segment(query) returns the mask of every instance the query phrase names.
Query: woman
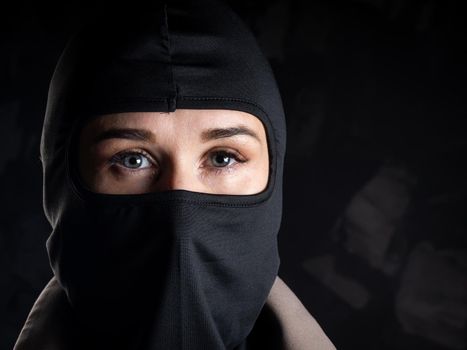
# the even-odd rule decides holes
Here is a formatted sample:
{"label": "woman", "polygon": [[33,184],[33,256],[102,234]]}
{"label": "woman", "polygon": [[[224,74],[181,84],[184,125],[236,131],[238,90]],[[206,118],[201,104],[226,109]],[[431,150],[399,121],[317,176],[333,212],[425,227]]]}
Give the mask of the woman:
{"label": "woman", "polygon": [[14,349],[85,349],[330,349],[334,347],[297,298],[278,277],[279,258],[276,240],[281,221],[282,177],[286,132],[280,96],[271,70],[244,24],[226,6],[210,1],[174,1],[167,3],[140,3],[97,16],[72,39],[60,58],[51,83],[41,143],[41,152],[44,174],[44,210],[53,230],[47,244],[50,262],[55,275],[36,302]]}

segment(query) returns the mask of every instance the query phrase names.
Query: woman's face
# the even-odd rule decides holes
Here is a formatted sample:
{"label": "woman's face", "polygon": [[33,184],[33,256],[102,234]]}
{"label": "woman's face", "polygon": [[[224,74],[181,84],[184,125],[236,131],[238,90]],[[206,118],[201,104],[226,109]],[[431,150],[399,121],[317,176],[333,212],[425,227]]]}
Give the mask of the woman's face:
{"label": "woman's face", "polygon": [[238,195],[256,194],[264,190],[268,180],[268,151],[265,130],[260,120],[251,114],[233,110],[210,110],[178,109],[172,113],[152,112],[135,112],[104,115],[90,121],[81,132],[79,146],[79,168],[82,179],[87,187],[94,192],[112,194],[136,194],[175,189],[182,189],[196,192]]}

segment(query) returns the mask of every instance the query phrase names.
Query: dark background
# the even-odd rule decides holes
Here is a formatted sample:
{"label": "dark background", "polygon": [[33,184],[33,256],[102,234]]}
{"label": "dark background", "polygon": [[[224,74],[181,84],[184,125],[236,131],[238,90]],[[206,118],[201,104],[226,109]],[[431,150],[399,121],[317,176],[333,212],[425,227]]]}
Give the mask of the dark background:
{"label": "dark background", "polygon": [[[286,157],[283,224],[279,237],[282,266],[279,274],[304,303],[339,349],[467,349],[467,188],[466,89],[467,67],[466,13],[461,7],[461,1],[431,0],[251,1],[228,1],[251,27],[275,72],[282,95],[288,123],[288,148]],[[11,349],[34,301],[51,276],[44,243],[51,230],[42,212],[42,175],[39,157],[39,143],[49,81],[55,64],[73,25],[80,22],[94,7],[88,3],[70,1],[57,4],[31,1],[15,1],[11,8],[2,7],[0,39],[0,194],[0,349]]]}

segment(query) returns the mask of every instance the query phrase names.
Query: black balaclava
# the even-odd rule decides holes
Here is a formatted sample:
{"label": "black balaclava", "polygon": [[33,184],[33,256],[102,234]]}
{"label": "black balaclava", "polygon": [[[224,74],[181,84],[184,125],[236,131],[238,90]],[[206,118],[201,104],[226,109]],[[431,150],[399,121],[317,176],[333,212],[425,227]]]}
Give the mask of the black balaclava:
{"label": "black balaclava", "polygon": [[[279,260],[277,241],[282,209],[282,176],[286,137],[285,120],[280,95],[270,67],[244,23],[225,5],[210,1],[141,2],[98,15],[73,36],[60,58],[51,82],[41,142],[41,153],[44,175],[44,210],[53,230],[47,244],[51,267],[67,297],[85,339],[105,349],[242,349],[261,311],[278,272]],[[180,190],[128,195],[93,193],[82,184],[77,167],[77,148],[79,132],[88,119],[104,114],[138,111],[171,112],[178,108],[191,109],[229,109],[247,112],[261,119],[266,131],[269,154],[269,178],[266,190],[254,195],[219,195]],[[171,118],[162,114],[154,117]]]}

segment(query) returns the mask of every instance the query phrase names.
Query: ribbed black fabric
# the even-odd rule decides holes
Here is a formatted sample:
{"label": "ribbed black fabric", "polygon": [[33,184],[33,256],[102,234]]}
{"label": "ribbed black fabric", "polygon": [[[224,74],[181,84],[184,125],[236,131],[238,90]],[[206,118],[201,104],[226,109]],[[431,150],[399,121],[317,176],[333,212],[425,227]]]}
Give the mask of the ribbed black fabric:
{"label": "ribbed black fabric", "polygon": [[[139,2],[98,15],[73,37],[62,54],[51,82],[41,142],[41,155],[44,173],[44,210],[53,230],[47,245],[51,265],[83,330],[82,336],[101,349],[246,349],[248,336],[253,329],[277,274],[279,263],[277,236],[281,220],[282,200],[282,176],[286,137],[285,122],[280,96],[271,69],[248,29],[228,7],[213,1]],[[265,191],[254,195],[221,195],[175,190],[135,195],[94,194],[83,186],[77,171],[77,137],[84,123],[91,118],[102,114],[133,111],[173,111],[177,108],[202,109],[232,109],[251,113],[262,121],[266,129],[270,160],[269,182]]]}

